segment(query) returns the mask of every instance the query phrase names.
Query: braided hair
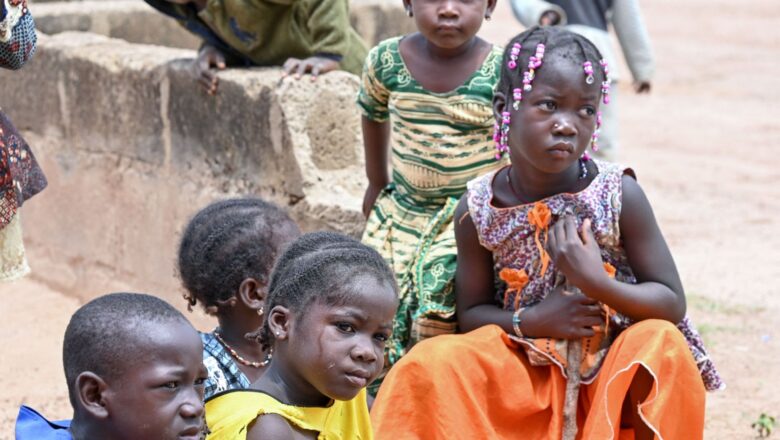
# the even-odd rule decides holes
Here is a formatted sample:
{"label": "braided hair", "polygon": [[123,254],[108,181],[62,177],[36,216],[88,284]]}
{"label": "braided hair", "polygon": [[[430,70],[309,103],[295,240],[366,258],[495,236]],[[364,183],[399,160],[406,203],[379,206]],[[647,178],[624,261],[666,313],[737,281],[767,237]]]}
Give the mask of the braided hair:
{"label": "braided hair", "polygon": [[[603,66],[594,70],[595,79],[601,83],[608,82],[608,70],[601,63],[603,56],[591,41],[582,36],[559,27],[544,27],[534,26],[514,37],[507,45],[503,56],[500,79],[496,90],[501,92],[508,98],[513,96],[513,90],[524,87],[523,78],[529,70],[529,62],[538,52],[539,44],[543,45],[542,52],[545,59],[552,57],[570,60],[581,65],[586,62],[590,62],[594,66]],[[513,48],[518,45],[522,47],[513,54]],[[537,69],[544,69],[541,63]]]}
{"label": "braided hair", "polygon": [[178,270],[186,292],[185,297],[191,307],[200,302],[208,314],[216,314],[219,308],[235,296],[242,282],[249,277],[267,284],[275,260],[286,244],[285,238],[300,235],[298,227],[283,210],[275,205],[257,198],[236,198],[213,203],[197,213],[187,226],[182,237],[178,254]]}
{"label": "braided hair", "polygon": [[[303,316],[309,305],[316,301],[332,306],[345,305],[351,298],[351,293],[343,287],[356,275],[371,275],[381,284],[389,284],[397,295],[397,287],[393,273],[381,255],[375,250],[346,235],[333,232],[315,232],[302,235],[292,244],[278,260],[271,277],[270,289],[265,301],[267,310],[271,310],[279,304]],[[257,332],[246,335],[249,338],[255,338],[266,348],[273,346],[274,339],[267,318],[262,326]]]}

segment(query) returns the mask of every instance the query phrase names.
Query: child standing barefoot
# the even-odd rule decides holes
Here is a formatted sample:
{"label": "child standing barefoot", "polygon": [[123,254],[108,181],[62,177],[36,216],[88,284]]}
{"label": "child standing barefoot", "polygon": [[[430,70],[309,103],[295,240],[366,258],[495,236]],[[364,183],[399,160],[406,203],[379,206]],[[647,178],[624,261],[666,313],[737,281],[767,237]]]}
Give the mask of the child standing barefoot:
{"label": "child standing barefoot", "polygon": [[[507,50],[494,105],[502,120],[498,149],[510,151],[512,165],[473,180],[457,211],[456,237],[459,251],[457,286],[459,328],[470,333],[439,338],[419,344],[389,372],[371,412],[379,438],[447,438],[450,432],[461,438],[507,438],[560,439],[563,433],[567,371],[574,370],[569,380],[582,379],[573,422],[582,439],[635,438],[702,439],[705,389],[715,390],[723,386],[686,314],[685,297],[676,268],[648,201],[630,169],[604,162],[587,160],[586,149],[597,141],[599,103],[610,90],[598,50],[585,38],[557,28],[534,28],[514,38]],[[582,349],[582,360],[568,369],[570,349],[576,346]]]}
{"label": "child standing barefoot", "polygon": [[[499,167],[491,142],[494,122],[491,101],[500,70],[500,49],[475,36],[483,21],[490,18],[496,0],[405,0],[404,5],[419,29],[418,33],[386,40],[371,50],[365,66],[358,102],[363,112],[363,133],[369,186],[365,194],[363,210],[368,219],[363,242],[378,250],[390,264],[398,281],[401,303],[395,319],[393,337],[388,343],[388,363],[393,364],[418,340],[444,333],[453,333],[456,329],[453,286],[456,258],[452,218],[459,197],[464,193],[466,181]],[[387,169],[389,152],[392,166],[392,179]]]}
{"label": "child standing barefoot", "polygon": [[219,325],[210,333],[200,333],[203,344],[203,363],[209,371],[205,389],[205,399],[225,390],[246,388],[262,375],[272,355],[253,338],[247,339],[246,335],[253,332],[262,325],[265,310],[264,306],[273,265],[286,246],[299,236],[300,232],[297,226],[281,208],[257,198],[238,198],[213,203],[196,214],[183,233],[178,255],[178,268],[190,307],[200,302],[208,314],[216,316]]}
{"label": "child standing barefoot", "polygon": [[273,348],[274,356],[266,373],[247,390],[235,390],[219,394],[206,403],[207,423],[211,431],[210,440],[235,439],[318,439],[325,440],[372,439],[365,389],[382,371],[384,346],[392,330],[392,321],[397,305],[397,293],[392,273],[378,253],[355,240],[341,234],[321,232],[302,235],[280,258],[274,270],[266,304],[268,315],[257,336],[261,342]]}

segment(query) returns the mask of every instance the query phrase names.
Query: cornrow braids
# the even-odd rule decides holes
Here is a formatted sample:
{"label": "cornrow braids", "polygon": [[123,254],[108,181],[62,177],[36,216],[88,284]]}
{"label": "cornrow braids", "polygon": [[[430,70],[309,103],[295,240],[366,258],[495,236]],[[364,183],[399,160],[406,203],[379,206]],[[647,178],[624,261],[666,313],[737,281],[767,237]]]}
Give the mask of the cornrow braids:
{"label": "cornrow braids", "polygon": [[[608,70],[603,62],[602,55],[593,43],[585,37],[558,27],[542,27],[536,26],[528,29],[515,37],[508,43],[504,52],[499,83],[496,90],[501,92],[507,97],[509,106],[511,97],[513,108],[518,109],[523,95],[532,89],[533,81],[543,67],[542,58],[548,59],[552,56],[570,60],[583,66],[588,61],[594,66],[601,66],[593,72],[598,75],[597,79],[603,84],[608,83]],[[603,85],[601,93],[605,93]]]}
{"label": "cornrow braids", "polygon": [[[308,306],[316,300],[332,307],[347,303],[350,299],[350,293],[343,288],[355,275],[371,275],[381,283],[389,283],[397,295],[397,287],[393,273],[381,255],[375,250],[346,235],[333,232],[315,232],[302,235],[292,244],[278,260],[274,269],[268,294],[265,301],[266,310],[271,310],[279,304],[303,316]],[[257,332],[248,334],[246,338],[254,338],[266,349],[273,345],[274,340],[267,319]]]}
{"label": "cornrow braids", "polygon": [[298,227],[282,209],[258,198],[236,198],[213,203],[197,213],[186,227],[181,240],[178,255],[178,271],[186,292],[185,297],[190,308],[200,302],[208,314],[216,314],[221,306],[233,300],[243,280],[253,278],[263,282],[267,282],[275,260],[285,246],[285,237],[296,236],[300,233]]}

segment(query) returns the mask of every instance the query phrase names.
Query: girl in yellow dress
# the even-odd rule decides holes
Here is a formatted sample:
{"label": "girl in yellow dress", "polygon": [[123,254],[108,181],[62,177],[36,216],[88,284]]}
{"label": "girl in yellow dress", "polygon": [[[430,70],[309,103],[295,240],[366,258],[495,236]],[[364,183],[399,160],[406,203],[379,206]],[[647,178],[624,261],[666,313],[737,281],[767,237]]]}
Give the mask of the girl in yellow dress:
{"label": "girl in yellow dress", "polygon": [[397,290],[392,272],[377,252],[355,240],[339,233],[319,232],[304,235],[294,242],[276,263],[266,301],[267,315],[263,326],[254,336],[273,351],[273,357],[264,375],[245,390],[231,390],[216,395],[206,402],[206,422],[211,432],[208,439],[317,439],[321,440],[372,439],[365,388],[381,373],[384,361],[384,346],[391,334],[393,318],[397,307]]}

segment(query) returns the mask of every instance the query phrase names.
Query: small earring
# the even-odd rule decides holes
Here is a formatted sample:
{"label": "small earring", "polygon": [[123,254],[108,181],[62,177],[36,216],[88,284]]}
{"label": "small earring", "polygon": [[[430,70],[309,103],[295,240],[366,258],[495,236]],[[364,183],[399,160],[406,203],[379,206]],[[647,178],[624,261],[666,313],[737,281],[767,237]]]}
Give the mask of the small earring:
{"label": "small earring", "polygon": [[275,336],[278,337],[280,336],[280,332],[278,330],[276,333],[275,331]]}
{"label": "small earring", "polygon": [[264,314],[264,308],[262,305],[257,311],[258,315],[261,316]]}
{"label": "small earring", "polygon": [[413,16],[413,12],[412,12],[411,8],[406,8],[406,13],[408,17],[412,17]]}
{"label": "small earring", "polygon": [[579,179],[583,179],[587,178],[588,174],[588,170],[587,163],[590,159],[590,157],[586,150],[581,157],[579,161],[580,169]]}
{"label": "small earring", "polygon": [[484,17],[486,21],[490,21],[491,19],[492,18],[490,14],[485,14],[485,17]]}

